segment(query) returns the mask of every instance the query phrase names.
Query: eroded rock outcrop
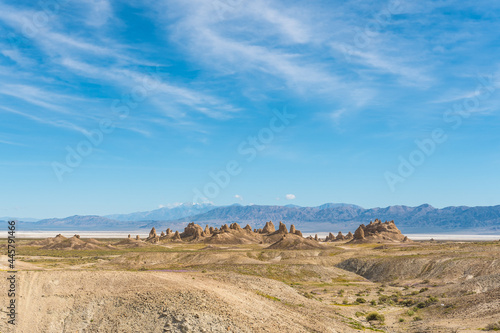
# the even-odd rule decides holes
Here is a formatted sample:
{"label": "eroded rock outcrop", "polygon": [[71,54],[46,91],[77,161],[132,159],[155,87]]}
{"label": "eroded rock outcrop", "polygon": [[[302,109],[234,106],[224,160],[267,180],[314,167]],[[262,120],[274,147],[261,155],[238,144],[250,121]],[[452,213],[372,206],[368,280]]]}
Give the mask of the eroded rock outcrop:
{"label": "eroded rock outcrop", "polygon": [[180,241],[182,240],[178,231],[175,231],[174,235],[172,239],[174,241]]}
{"label": "eroded rock outcrop", "polygon": [[328,242],[335,241],[335,235],[334,237],[333,233],[330,232],[328,236],[326,237],[325,242]]}
{"label": "eroded rock outcrop", "polygon": [[266,223],[263,229],[262,228],[262,233],[266,234],[268,233],[272,233],[276,231],[274,224],[273,225],[272,221],[268,221],[270,222],[266,222]]}
{"label": "eroded rock outcrop", "polygon": [[184,230],[184,232],[180,234],[180,237],[184,240],[186,237],[186,240],[197,240],[204,236],[204,231],[202,227],[199,225],[192,222],[188,224],[188,225]]}
{"label": "eroded rock outcrop", "polygon": [[236,231],[242,230],[242,229],[238,223],[232,223],[229,228],[233,230],[238,230]]}
{"label": "eroded rock outcrop", "polygon": [[377,219],[375,221],[371,221],[368,225],[361,224],[355,232],[352,241],[357,243],[362,242],[409,242],[408,237],[404,236],[399,229],[395,225],[394,221],[390,221],[382,222]]}
{"label": "eroded rock outcrop", "polygon": [[279,233],[284,234],[288,234],[288,231],[286,225],[280,221],[279,224],[279,230],[278,228]]}
{"label": "eroded rock outcrop", "polygon": [[153,227],[150,232],[148,237],[147,237],[145,241],[151,243],[157,243],[159,242],[159,238],[156,232],[156,229]]}
{"label": "eroded rock outcrop", "polygon": [[356,240],[364,240],[365,238],[364,230],[365,226],[366,225],[362,224],[356,230],[353,237],[355,241]]}

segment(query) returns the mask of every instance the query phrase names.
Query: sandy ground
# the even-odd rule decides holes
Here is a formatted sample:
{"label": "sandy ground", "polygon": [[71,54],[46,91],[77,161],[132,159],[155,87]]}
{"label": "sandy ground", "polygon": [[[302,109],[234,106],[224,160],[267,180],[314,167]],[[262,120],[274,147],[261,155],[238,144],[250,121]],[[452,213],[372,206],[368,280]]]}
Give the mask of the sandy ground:
{"label": "sandy ground", "polygon": [[[241,276],[229,273],[205,275],[198,273],[156,272],[123,272],[47,271],[18,272],[18,323],[15,332],[208,332],[350,332],[331,311],[300,295],[292,288],[280,282],[259,277]],[[1,331],[8,331],[3,317]],[[277,301],[262,296],[263,294],[281,299]],[[3,295],[0,300],[6,301]]]}

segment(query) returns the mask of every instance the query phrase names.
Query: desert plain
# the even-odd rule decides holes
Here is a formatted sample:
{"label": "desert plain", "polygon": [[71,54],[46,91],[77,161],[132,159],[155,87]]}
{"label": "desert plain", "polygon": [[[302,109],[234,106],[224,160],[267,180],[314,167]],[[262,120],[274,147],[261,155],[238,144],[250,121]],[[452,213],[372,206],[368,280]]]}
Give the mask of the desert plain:
{"label": "desert plain", "polygon": [[3,305],[0,332],[300,332],[474,332],[500,330],[500,241],[469,242],[461,241],[413,241],[405,237],[390,223],[376,222],[353,231],[348,236],[331,234],[327,239],[303,238],[299,231],[280,223],[278,228],[268,222],[263,229],[242,228],[236,224],[212,228],[191,224],[182,232],[167,230],[159,235],[153,229],[147,239],[133,236],[123,239],[90,239],[59,236],[47,239],[18,239],[16,252],[17,286],[17,309],[16,326],[8,325],[5,306],[9,301],[7,294],[7,255],[0,257],[2,274],[0,300]]}

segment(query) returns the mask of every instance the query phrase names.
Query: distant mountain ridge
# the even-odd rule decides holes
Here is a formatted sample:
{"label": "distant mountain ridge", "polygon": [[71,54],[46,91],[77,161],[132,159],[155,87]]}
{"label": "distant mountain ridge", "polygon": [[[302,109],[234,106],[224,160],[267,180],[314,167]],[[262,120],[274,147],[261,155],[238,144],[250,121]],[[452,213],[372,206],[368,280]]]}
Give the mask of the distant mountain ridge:
{"label": "distant mountain ridge", "polygon": [[119,214],[107,215],[104,217],[120,221],[133,221],[156,220],[173,220],[188,216],[204,213],[217,207],[211,204],[201,204],[185,203],[169,207],[163,207],[150,211],[130,213],[131,214]]}
{"label": "distant mountain ridge", "polygon": [[[216,224],[237,222],[241,224],[250,224],[261,223],[268,220],[292,223],[306,231],[330,231],[335,226],[352,229],[363,223],[368,223],[377,218],[383,220],[394,220],[399,228],[406,232],[451,232],[468,230],[472,232],[483,232],[487,233],[500,232],[500,206],[470,207],[461,206],[438,209],[426,204],[415,207],[397,205],[383,208],[365,209],[357,205],[343,204],[326,204],[316,207],[258,206],[234,206],[218,207],[204,213],[175,220],[176,223],[192,221],[201,224]],[[154,225],[148,223],[148,227]]]}
{"label": "distant mountain ridge", "polygon": [[376,208],[366,209],[356,205],[328,203],[317,207],[302,207],[293,205],[281,206],[272,206],[256,205],[244,206],[237,204],[229,206],[197,205],[188,204],[162,208],[148,212],[141,212],[129,214],[119,214],[104,216],[74,216],[61,219],[48,219],[35,222],[23,222],[22,227],[26,230],[131,230],[135,230],[156,227],[159,231],[168,227],[181,229],[191,221],[200,224],[207,224],[215,226],[226,223],[237,222],[241,224],[249,224],[253,227],[258,227],[267,221],[282,221],[288,224],[292,223],[306,232],[323,232],[353,231],[360,224],[366,224],[377,218],[381,220],[394,220],[397,226],[405,233],[448,232],[448,233],[465,232],[475,234],[500,232],[500,205],[494,206],[481,206],[475,207],[455,206],[438,209],[426,204],[415,207],[397,205],[383,208]]}

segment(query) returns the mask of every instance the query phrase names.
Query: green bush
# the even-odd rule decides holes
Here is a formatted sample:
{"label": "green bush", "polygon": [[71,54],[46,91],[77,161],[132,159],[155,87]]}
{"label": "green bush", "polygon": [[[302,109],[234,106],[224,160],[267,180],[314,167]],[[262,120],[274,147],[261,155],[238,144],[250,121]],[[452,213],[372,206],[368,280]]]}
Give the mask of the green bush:
{"label": "green bush", "polygon": [[402,300],[404,301],[400,303],[403,305],[409,307],[415,304],[416,303],[415,300],[411,299],[405,299],[407,300]]}
{"label": "green bush", "polygon": [[406,320],[403,318],[399,318],[399,322],[403,322]]}
{"label": "green bush", "polygon": [[371,312],[366,316],[366,320],[369,321],[375,321],[384,322],[385,318],[383,315],[376,312]]}
{"label": "green bush", "polygon": [[362,298],[357,298],[356,301],[358,303],[366,303],[367,302],[366,299]]}
{"label": "green bush", "polygon": [[379,295],[378,303],[381,304],[388,302],[390,298],[388,297],[390,296],[382,295],[380,297]]}
{"label": "green bush", "polygon": [[420,316],[416,316],[415,318],[414,316],[414,321],[419,321],[423,320]]}

